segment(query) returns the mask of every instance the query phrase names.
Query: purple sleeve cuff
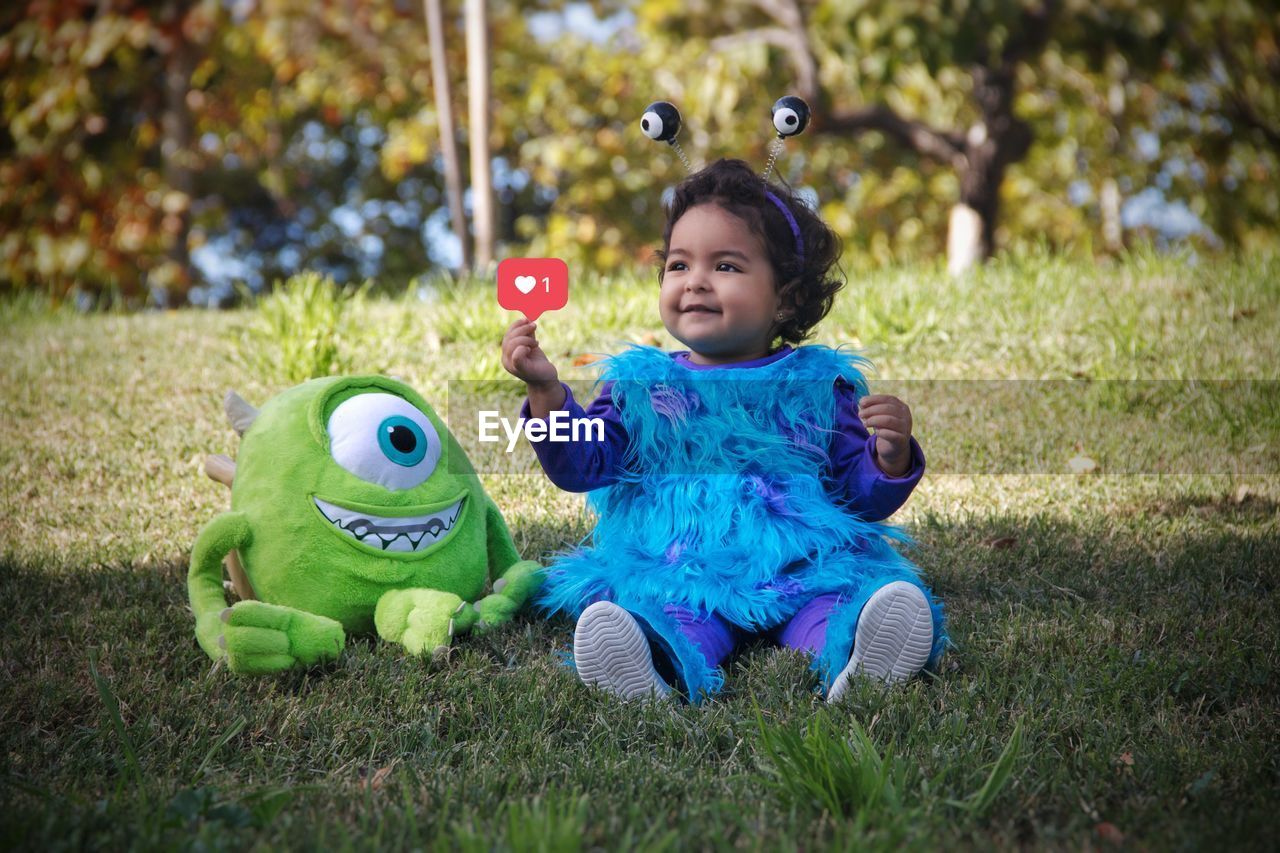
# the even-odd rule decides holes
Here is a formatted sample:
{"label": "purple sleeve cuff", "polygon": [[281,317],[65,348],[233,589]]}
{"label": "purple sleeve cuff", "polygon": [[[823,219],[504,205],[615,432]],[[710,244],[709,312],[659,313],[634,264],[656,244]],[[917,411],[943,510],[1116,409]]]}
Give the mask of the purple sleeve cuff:
{"label": "purple sleeve cuff", "polygon": [[890,516],[904,504],[923,476],[925,465],[923,450],[913,436],[910,440],[911,466],[905,474],[899,477],[893,477],[883,472],[876,463],[875,454],[876,435],[868,437],[865,451],[861,454],[857,464],[859,468],[856,477],[860,484],[860,490],[865,497],[863,515],[868,520],[881,520]]}
{"label": "purple sleeve cuff", "polygon": [[[612,402],[609,383],[605,385],[600,396],[585,410],[575,399],[569,385],[561,383],[566,395],[561,411],[566,412],[572,420],[587,418],[600,418],[604,424],[604,441],[593,440],[591,430],[582,431],[586,438],[576,441],[532,441],[533,449],[548,478],[558,487],[566,491],[583,492],[609,485],[618,479],[618,470],[627,446],[628,438]],[[523,419],[531,419],[530,403],[526,397],[518,416]]]}
{"label": "purple sleeve cuff", "polygon": [[856,396],[851,389],[841,388],[837,395],[836,433],[829,448],[831,489],[832,496],[850,511],[869,521],[879,521],[888,518],[905,503],[924,473],[925,459],[922,449],[914,437],[910,439],[911,467],[902,477],[891,477],[881,470],[875,460],[876,437],[870,434],[857,415]]}

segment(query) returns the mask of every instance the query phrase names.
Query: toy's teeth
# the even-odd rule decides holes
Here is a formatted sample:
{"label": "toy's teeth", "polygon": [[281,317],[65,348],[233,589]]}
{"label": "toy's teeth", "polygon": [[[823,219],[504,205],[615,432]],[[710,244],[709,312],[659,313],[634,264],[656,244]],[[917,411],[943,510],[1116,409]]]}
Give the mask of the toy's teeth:
{"label": "toy's teeth", "polygon": [[407,553],[424,550],[445,538],[458,518],[463,500],[435,513],[406,517],[390,517],[376,516],[343,508],[315,496],[314,501],[326,519],[343,533],[366,545],[383,551]]}

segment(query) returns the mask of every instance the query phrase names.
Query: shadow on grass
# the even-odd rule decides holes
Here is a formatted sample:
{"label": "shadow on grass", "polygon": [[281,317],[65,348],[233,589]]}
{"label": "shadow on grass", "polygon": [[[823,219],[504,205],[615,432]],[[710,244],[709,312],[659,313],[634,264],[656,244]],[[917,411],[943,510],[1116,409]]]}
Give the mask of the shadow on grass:
{"label": "shadow on grass", "polygon": [[[545,826],[557,839],[573,828],[583,847],[634,844],[817,846],[834,843],[1093,843],[1096,824],[1108,823],[1147,845],[1229,840],[1260,846],[1271,824],[1276,769],[1271,731],[1279,713],[1275,621],[1280,543],[1269,523],[1274,501],[1175,500],[1083,524],[1042,516],[959,523],[926,516],[917,526],[915,558],[947,606],[954,643],[939,674],[890,690],[862,681],[828,714],[835,725],[860,723],[872,742],[914,769],[897,791],[913,819],[882,836],[875,825],[850,824],[803,795],[784,797],[768,786],[754,709],[775,724],[801,726],[824,706],[804,658],[759,646],[731,662],[724,695],[698,708],[624,704],[582,687],[559,661],[572,625],[527,614],[493,635],[461,638],[446,658],[432,663],[375,640],[354,641],[333,667],[257,679],[236,677],[210,663],[194,642],[182,564],[143,571],[124,566],[55,573],[31,566],[0,564],[0,591],[8,610],[0,631],[4,774],[0,836],[7,844],[170,845],[203,838],[211,845],[451,845],[467,839],[506,839],[515,826]],[[978,789],[1020,719],[1026,743],[1007,787],[981,816],[948,805]],[[136,751],[142,784],[120,787],[126,754],[88,669],[89,649],[97,649],[100,675],[119,701],[121,721]],[[574,539],[577,523],[514,531],[520,541],[550,543]],[[1186,528],[1155,522],[1197,511],[1212,506],[1211,517]]]}
{"label": "shadow on grass", "polygon": [[1150,513],[1168,518],[1184,518],[1189,514],[1202,518],[1211,518],[1237,522],[1261,522],[1280,517],[1280,501],[1250,492],[1245,486],[1230,495],[1200,496],[1181,496],[1155,502],[1134,511]]}

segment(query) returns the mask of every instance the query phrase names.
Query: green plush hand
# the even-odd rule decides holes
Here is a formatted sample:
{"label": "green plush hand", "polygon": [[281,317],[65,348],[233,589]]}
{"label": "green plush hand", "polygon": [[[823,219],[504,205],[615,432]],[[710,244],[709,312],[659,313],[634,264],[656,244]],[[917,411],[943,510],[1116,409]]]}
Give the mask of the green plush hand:
{"label": "green plush hand", "polygon": [[510,621],[519,606],[517,602],[502,594],[490,594],[473,605],[479,619],[473,629],[478,633],[483,633]]}
{"label": "green plush hand", "polygon": [[222,624],[218,645],[225,653],[229,668],[236,673],[256,675],[273,673],[299,666],[311,666],[321,662],[336,659],[344,647],[345,637],[340,623],[329,618],[286,607],[249,600],[239,602],[221,612],[219,619]]}
{"label": "green plush hand", "polygon": [[465,604],[454,619],[455,635],[471,630],[482,633],[509,622],[528,597],[540,585],[543,575],[541,565],[535,561],[519,561],[511,566],[494,584],[492,593],[473,604]]}
{"label": "green plush hand", "polygon": [[479,620],[480,616],[476,609],[471,603],[464,603],[453,617],[453,632],[455,636],[464,634],[472,630]]}
{"label": "green plush hand", "polygon": [[509,621],[519,606],[515,601],[501,594],[492,594],[473,604],[464,603],[453,617],[453,635],[461,635],[471,630],[481,635],[489,630]]}
{"label": "green plush hand", "polygon": [[543,567],[535,560],[522,560],[511,565],[493,585],[493,593],[504,597],[514,602],[518,609],[541,584],[544,576]]}
{"label": "green plush hand", "polygon": [[409,653],[416,655],[447,648],[455,631],[455,617],[462,617],[467,608],[460,597],[452,593],[427,589],[391,590],[380,597],[375,610],[375,625],[378,633],[384,640],[401,643]]}

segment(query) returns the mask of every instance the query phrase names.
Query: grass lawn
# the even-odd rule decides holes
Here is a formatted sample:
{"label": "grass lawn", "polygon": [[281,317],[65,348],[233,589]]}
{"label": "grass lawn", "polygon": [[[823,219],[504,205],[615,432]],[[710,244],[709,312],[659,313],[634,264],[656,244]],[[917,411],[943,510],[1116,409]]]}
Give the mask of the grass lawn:
{"label": "grass lawn", "polygon": [[[842,705],[827,709],[802,658],[761,645],[730,663],[725,694],[699,708],[626,705],[583,688],[559,661],[572,625],[526,614],[495,634],[460,639],[445,659],[429,662],[374,640],[351,641],[336,666],[266,678],[237,677],[211,664],[195,643],[184,583],[191,544],[201,526],[228,505],[228,492],[200,472],[205,453],[236,451],[219,403],[228,387],[257,403],[287,386],[307,355],[306,333],[338,323],[325,359],[350,372],[390,372],[441,401],[452,379],[501,380],[497,342],[507,318],[483,287],[445,289],[432,297],[354,301],[335,318],[307,317],[271,330],[288,312],[270,302],[255,310],[84,316],[0,305],[0,600],[0,843],[2,847],[430,847],[498,849],[1086,846],[1273,848],[1280,795],[1280,440],[1280,255],[1184,260],[1141,255],[1099,267],[1046,258],[1008,259],[961,283],[924,269],[883,272],[852,283],[819,331],[818,342],[858,344],[877,365],[872,391],[895,388],[912,404],[931,472],[896,519],[917,539],[912,555],[946,603],[954,645],[936,676],[887,690],[860,682]],[[673,348],[658,320],[650,274],[576,283],[569,308],[541,321],[544,344],[568,377],[589,378],[574,357],[638,340]],[[526,556],[544,558],[590,531],[580,496],[560,493],[527,463],[510,470],[485,464],[484,480]],[[982,404],[983,395],[1009,388],[1048,389],[1035,404]],[[1034,383],[925,383],[918,380],[1054,380]],[[1070,473],[1086,457],[1096,470]]]}

